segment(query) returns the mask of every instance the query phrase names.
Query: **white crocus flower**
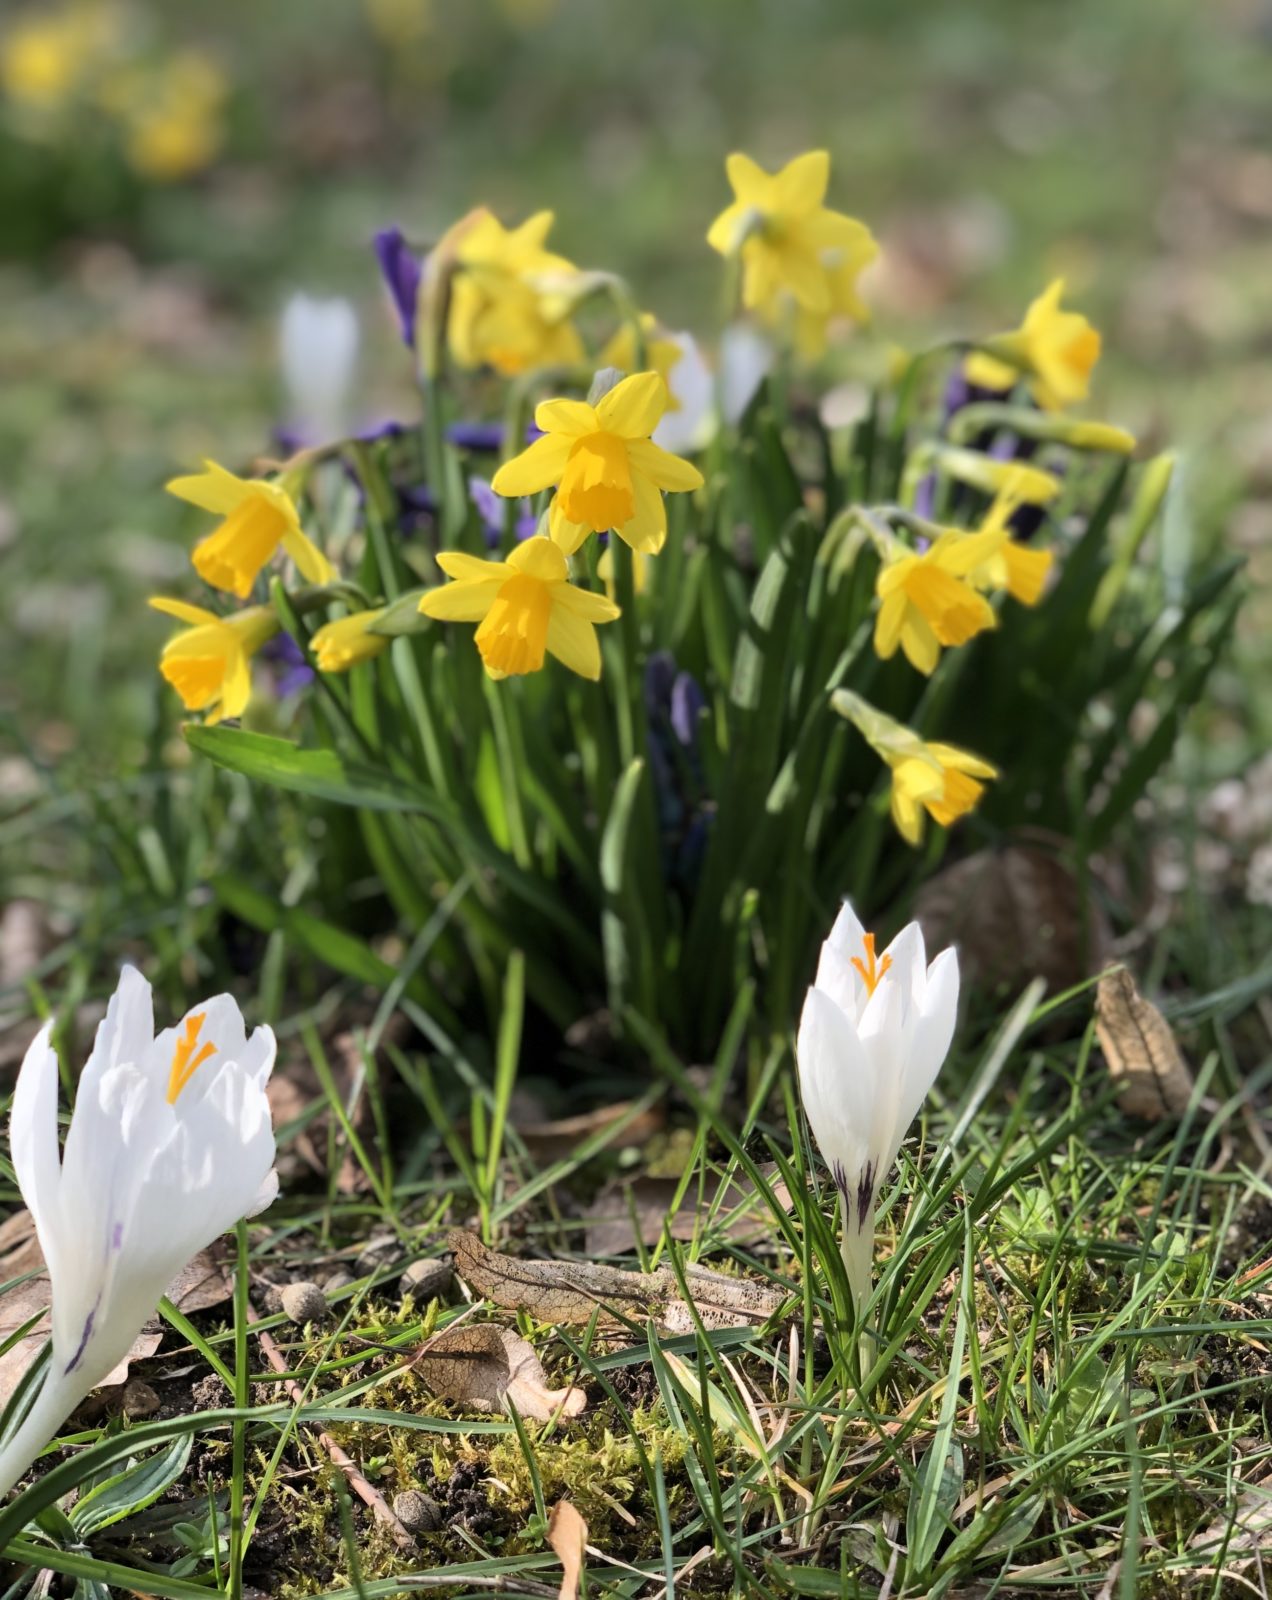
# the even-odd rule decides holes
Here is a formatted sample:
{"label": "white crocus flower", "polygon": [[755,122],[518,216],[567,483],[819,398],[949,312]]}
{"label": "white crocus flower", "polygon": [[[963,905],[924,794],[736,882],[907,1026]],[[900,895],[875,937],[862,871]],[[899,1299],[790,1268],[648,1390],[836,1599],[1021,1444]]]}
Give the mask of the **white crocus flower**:
{"label": "white crocus flower", "polygon": [[775,350],[771,342],[746,323],[733,323],[725,329],[720,342],[719,365],[720,406],[725,422],[732,427],[740,421],[762,383],[775,364]]}
{"label": "white crocus flower", "polygon": [[868,1297],[872,1279],[875,1205],[880,1186],[893,1165],[906,1132],[933,1083],[949,1049],[955,1025],[959,984],[956,951],[947,948],[928,967],[921,928],[915,921],[906,926],[881,956],[876,955],[873,934],[866,933],[851,907],[845,904],[822,948],[816,980],[805,1001],[796,1047],[801,1097],[812,1132],[841,1194],[843,1260],[859,1308]]}
{"label": "white crocus flower", "polygon": [[155,1036],[150,984],[134,969],[125,967],[79,1082],[70,1128],[59,1160],[57,1114],[59,1072],[48,1023],[32,1042],[19,1072],[10,1117],[11,1154],[20,1189],[34,1220],[51,1282],[52,1352],[44,1384],[14,1435],[0,1451],[0,1496],[8,1491],[81,1400],[122,1360],[174,1277],[202,1249],[244,1217],[270,1204],[277,1191],[274,1137],[265,1087],[275,1058],[275,1038],[267,1026],[247,1037],[239,1008],[229,995],[218,995],[191,1010],[178,1026]]}
{"label": "white crocus flower", "polygon": [[281,367],[288,405],[287,419],[309,445],[324,445],[346,437],[352,427],[350,407],[359,347],[359,328],[356,314],[350,302],[340,298],[320,299],[299,292],[289,299],[282,315],[280,330]]}
{"label": "white crocus flower", "polygon": [[677,409],[665,411],[652,436],[654,443],[675,454],[691,453],[705,447],[714,432],[715,378],[697,342],[690,333],[682,331],[669,335],[670,341],[679,347],[681,354],[671,367],[667,377],[667,385]]}

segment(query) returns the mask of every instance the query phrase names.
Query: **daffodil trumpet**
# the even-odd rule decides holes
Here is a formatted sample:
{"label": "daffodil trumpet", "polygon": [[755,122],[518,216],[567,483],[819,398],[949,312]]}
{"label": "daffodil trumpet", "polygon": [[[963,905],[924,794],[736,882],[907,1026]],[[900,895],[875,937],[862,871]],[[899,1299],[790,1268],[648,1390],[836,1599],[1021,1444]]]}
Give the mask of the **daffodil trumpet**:
{"label": "daffodil trumpet", "polygon": [[928,964],[921,928],[909,922],[881,955],[877,953],[875,935],[865,930],[850,905],[845,903],[822,947],[815,979],[805,998],[796,1044],[800,1095],[809,1126],[839,1195],[842,1257],[860,1323],[872,1289],[876,1208],[880,1191],[896,1160],[902,1142],[938,1074],[954,1035],[960,978],[955,950],[947,948]]}
{"label": "daffodil trumpet", "polygon": [[125,967],[82,1074],[64,1147],[59,1155],[57,1109],[60,1073],[48,1022],[33,1041],[18,1073],[10,1117],[10,1150],[18,1185],[32,1217],[51,1282],[52,1349],[46,1377],[25,1416],[0,1451],[0,1496],[8,1492],[80,1402],[119,1365],[175,1276],[200,1251],[243,1218],[269,1206],[276,1194],[275,1143],[266,1086],[275,1058],[275,1038],[267,1026],[247,1035],[239,1008],[229,995],[218,995],[192,1008],[177,1026],[155,1035],[150,984],[134,968]]}

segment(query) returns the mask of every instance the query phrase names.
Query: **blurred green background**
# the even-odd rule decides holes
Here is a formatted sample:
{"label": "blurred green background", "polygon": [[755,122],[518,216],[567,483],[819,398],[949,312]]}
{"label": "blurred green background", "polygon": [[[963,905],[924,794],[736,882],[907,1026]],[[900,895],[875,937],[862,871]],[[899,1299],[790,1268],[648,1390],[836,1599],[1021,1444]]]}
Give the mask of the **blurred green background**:
{"label": "blurred green background", "polygon": [[[727,195],[722,159],[735,146],[772,165],[813,144],[834,152],[831,203],[871,222],[885,251],[868,289],[880,334],[910,346],[934,334],[1010,326],[1050,274],[1067,274],[1071,297],[1107,334],[1092,411],[1183,451],[1196,536],[1246,548],[1257,592],[1272,565],[1272,5],[1262,0],[928,0],[907,4],[814,0],[494,0],[294,0],[290,3],[6,3],[0,28],[0,537],[6,574],[0,668],[4,795],[19,803],[33,768],[69,781],[136,770],[175,717],[152,666],[167,625],[142,607],[147,591],[183,587],[192,522],[160,485],[206,452],[237,466],[265,447],[279,411],[275,325],[292,290],[350,295],[363,321],[360,404],[366,415],[414,415],[410,368],[386,309],[368,242],[377,227],[397,221],[421,244],[477,201],[513,220],[543,206],[558,213],[554,244],[581,265],[618,268],[668,324],[712,333],[721,272],[702,235]],[[1256,599],[1209,713],[1216,776],[1238,767],[1272,732],[1266,682],[1271,609]]]}

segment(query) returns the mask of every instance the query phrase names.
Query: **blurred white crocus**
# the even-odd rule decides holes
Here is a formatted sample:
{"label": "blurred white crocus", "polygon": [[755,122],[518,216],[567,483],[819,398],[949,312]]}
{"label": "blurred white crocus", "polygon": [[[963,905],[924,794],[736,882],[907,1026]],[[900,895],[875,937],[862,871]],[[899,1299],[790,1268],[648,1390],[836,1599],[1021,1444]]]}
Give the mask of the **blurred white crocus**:
{"label": "blurred white crocus", "polygon": [[935,1079],[953,1040],[959,985],[956,951],[948,948],[927,966],[922,932],[917,922],[908,923],[882,955],[876,955],[874,935],[865,931],[851,907],[845,903],[822,949],[816,979],[805,1000],[797,1041],[800,1090],[807,1119],[841,1196],[843,1259],[859,1311],[869,1295],[872,1276],[876,1198],[911,1123]]}
{"label": "blurred white crocus", "polygon": [[125,967],[79,1082],[71,1123],[59,1160],[57,1113],[59,1074],[48,1023],[32,1042],[18,1075],[10,1118],[11,1155],[20,1188],[34,1221],[51,1282],[52,1352],[44,1383],[15,1433],[0,1450],[0,1494],[7,1493],[78,1404],[120,1363],[176,1275],[197,1253],[244,1217],[268,1206],[276,1194],[275,1143],[265,1086],[275,1058],[275,1039],[267,1026],[247,1037],[239,1006],[226,994],[192,1008],[179,1025],[155,1037],[150,984],[134,969]]}
{"label": "blurred white crocus", "polygon": [[654,442],[673,453],[693,453],[707,446],[722,421],[731,427],[740,420],[773,364],[773,349],[766,339],[744,324],[733,324],[724,331],[720,347],[718,372],[714,372],[692,334],[681,331],[668,337],[682,351],[666,377],[675,408],[665,412],[653,435]]}
{"label": "blurred white crocus", "polygon": [[287,399],[287,423],[305,445],[325,445],[347,437],[352,428],[351,403],[359,346],[359,326],[353,306],[342,298],[320,299],[299,292],[290,298],[283,312],[280,329],[280,349],[282,373]]}

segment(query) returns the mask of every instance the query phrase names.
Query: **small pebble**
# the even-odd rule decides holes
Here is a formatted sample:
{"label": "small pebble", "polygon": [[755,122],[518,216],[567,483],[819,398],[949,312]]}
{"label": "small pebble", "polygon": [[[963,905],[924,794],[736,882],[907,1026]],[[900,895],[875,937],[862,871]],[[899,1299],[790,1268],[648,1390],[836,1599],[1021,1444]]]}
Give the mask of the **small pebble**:
{"label": "small pebble", "polygon": [[429,1532],[438,1530],[443,1524],[443,1513],[437,1501],[417,1490],[406,1490],[396,1494],[392,1502],[392,1510],[400,1522],[411,1532]]}
{"label": "small pebble", "polygon": [[160,1410],[161,1404],[160,1397],[153,1387],[139,1378],[134,1377],[127,1380],[123,1388],[121,1399],[121,1412],[132,1421],[154,1415]]}
{"label": "small pebble", "polygon": [[354,1273],[356,1277],[367,1276],[399,1259],[403,1252],[401,1245],[394,1235],[385,1235],[369,1240],[356,1259],[354,1265]]}
{"label": "small pebble", "polygon": [[300,1281],[288,1285],[281,1292],[282,1309],[293,1323],[300,1325],[323,1320],[327,1312],[327,1301],[321,1289],[312,1282]]}
{"label": "small pebble", "polygon": [[283,1311],[282,1292],[282,1286],[271,1284],[264,1289],[261,1299],[262,1309],[266,1315],[276,1315]]}
{"label": "small pebble", "polygon": [[412,1263],[401,1276],[399,1288],[404,1299],[409,1294],[417,1305],[422,1305],[433,1299],[447,1295],[453,1279],[453,1268],[451,1262],[432,1259],[424,1259]]}
{"label": "small pebble", "polygon": [[355,1281],[353,1275],[342,1269],[337,1269],[327,1276],[322,1283],[322,1289],[329,1298]]}

